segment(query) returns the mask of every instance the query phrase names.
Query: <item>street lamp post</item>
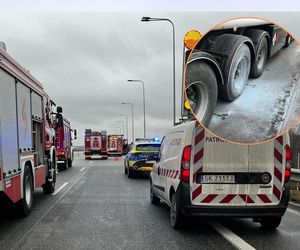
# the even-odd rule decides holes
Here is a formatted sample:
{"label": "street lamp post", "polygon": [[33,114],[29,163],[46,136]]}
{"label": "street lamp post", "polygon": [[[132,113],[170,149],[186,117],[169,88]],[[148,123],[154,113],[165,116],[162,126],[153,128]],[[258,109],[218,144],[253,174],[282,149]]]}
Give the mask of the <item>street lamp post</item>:
{"label": "street lamp post", "polygon": [[144,123],[144,138],[146,138],[146,117],[145,112],[146,114],[145,107],[145,93],[144,82],[141,80],[126,80],[129,82],[134,82],[141,83],[143,88],[143,107]]}
{"label": "street lamp post", "polygon": [[173,32],[173,125],[175,125],[175,115],[176,117],[175,109],[176,105],[175,100],[176,96],[175,89],[176,86],[175,81],[175,27],[173,23],[170,19],[164,18],[156,18],[146,17],[142,17],[141,21],[143,22],[158,21],[166,21],[170,23],[171,23]]}
{"label": "street lamp post", "polygon": [[127,114],[120,114],[120,116],[124,116],[126,119],[126,137],[128,140],[128,118]]}
{"label": "street lamp post", "polygon": [[134,115],[133,104],[131,103],[122,102],[121,104],[126,105],[131,105],[132,115],[132,142],[134,142]]}
{"label": "street lamp post", "polygon": [[121,123],[122,125],[122,133],[124,137],[124,132],[125,134],[124,129],[124,121],[116,121],[117,123]]}

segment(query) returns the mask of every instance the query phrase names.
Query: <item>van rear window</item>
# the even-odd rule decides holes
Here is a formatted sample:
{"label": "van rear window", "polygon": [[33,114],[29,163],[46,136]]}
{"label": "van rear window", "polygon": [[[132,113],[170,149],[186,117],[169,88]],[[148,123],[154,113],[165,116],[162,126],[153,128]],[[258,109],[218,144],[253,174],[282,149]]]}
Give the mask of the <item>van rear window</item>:
{"label": "van rear window", "polygon": [[136,148],[137,151],[159,151],[160,147],[160,144],[139,144],[141,145],[137,145]]}

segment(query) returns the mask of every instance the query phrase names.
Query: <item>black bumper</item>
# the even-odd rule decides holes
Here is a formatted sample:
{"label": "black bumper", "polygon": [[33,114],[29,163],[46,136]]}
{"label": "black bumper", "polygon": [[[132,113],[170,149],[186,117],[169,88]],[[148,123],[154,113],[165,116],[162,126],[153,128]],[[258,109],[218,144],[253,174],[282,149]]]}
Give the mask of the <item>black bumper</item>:
{"label": "black bumper", "polygon": [[190,198],[189,190],[188,186],[183,183],[180,183],[177,194],[181,196],[179,199],[181,202],[181,210],[184,215],[199,216],[222,216],[246,218],[252,218],[268,216],[272,216],[281,217],[285,212],[288,206],[290,195],[290,189],[289,184],[285,186],[285,191],[283,192],[281,200],[279,204],[274,206],[230,206],[232,207],[226,206],[208,206],[192,205]]}

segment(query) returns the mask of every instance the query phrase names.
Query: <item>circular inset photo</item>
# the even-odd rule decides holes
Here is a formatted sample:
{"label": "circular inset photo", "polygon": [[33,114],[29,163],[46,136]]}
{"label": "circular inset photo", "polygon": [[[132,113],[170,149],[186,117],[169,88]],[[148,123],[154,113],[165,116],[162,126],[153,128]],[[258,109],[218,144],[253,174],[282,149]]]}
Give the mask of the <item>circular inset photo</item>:
{"label": "circular inset photo", "polygon": [[249,144],[265,142],[286,132],[299,121],[300,113],[300,89],[299,85],[300,69],[300,49],[299,44],[293,36],[282,27],[270,21],[257,18],[247,18],[230,19],[217,25],[203,36],[196,30],[189,31],[184,38],[186,63],[184,71],[185,85],[183,116],[194,117],[214,135],[231,142]]}

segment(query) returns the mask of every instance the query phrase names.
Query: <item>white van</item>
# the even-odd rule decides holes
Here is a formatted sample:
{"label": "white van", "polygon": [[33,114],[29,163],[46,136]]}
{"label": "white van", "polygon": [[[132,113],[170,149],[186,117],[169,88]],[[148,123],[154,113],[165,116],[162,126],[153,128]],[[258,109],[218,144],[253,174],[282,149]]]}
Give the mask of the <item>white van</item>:
{"label": "white van", "polygon": [[170,216],[171,226],[176,229],[180,227],[184,221],[184,216],[227,216],[252,218],[266,228],[277,228],[287,208],[289,200],[289,178],[291,174],[291,153],[288,133],[262,144],[250,145],[244,145],[229,143],[211,135],[197,121],[189,121],[169,129],[161,144],[159,160],[154,166],[150,176],[150,196],[152,204],[159,204],[161,199],[170,206]]}

